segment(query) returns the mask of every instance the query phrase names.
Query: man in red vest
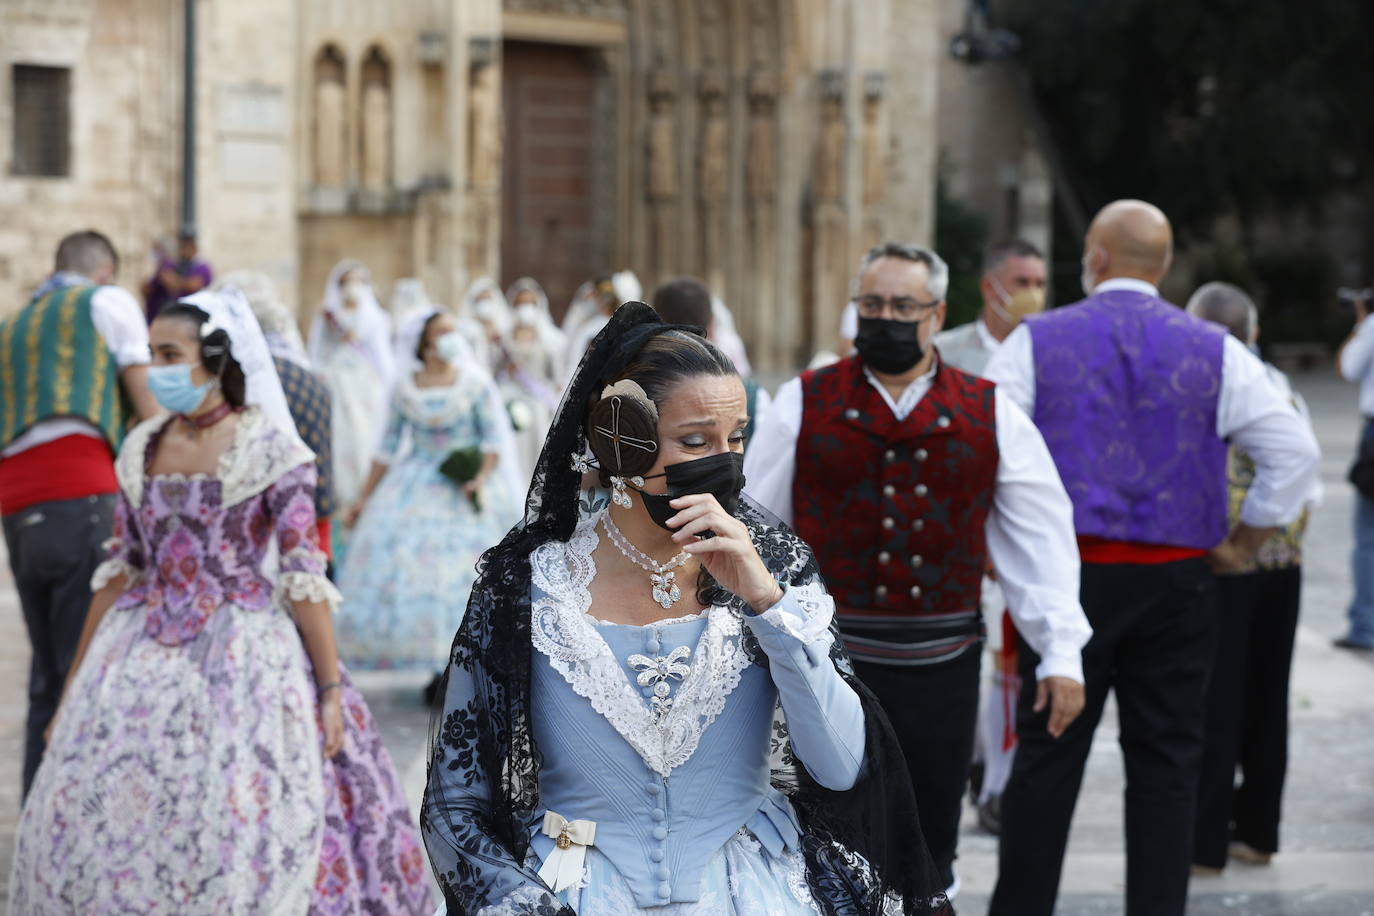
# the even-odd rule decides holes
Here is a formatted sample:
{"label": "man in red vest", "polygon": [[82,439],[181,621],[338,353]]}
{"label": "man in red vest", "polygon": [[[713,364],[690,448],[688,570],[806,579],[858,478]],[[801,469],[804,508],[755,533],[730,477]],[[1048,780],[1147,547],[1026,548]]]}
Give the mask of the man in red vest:
{"label": "man in red vest", "polygon": [[130,293],[113,284],[118,259],[110,240],[96,231],[69,234],[58,246],[54,273],[35,293],[28,304],[0,324],[0,513],[10,562],[32,646],[23,782],[25,794],[42,757],[45,731],[57,707],[91,599],[90,580],[101,558],[101,544],[110,534],[116,489],[113,459],[128,421],[149,417],[158,410],[145,382],[150,340],[142,308]]}
{"label": "man in red vest", "polygon": [[1083,703],[1080,651],[1091,633],[1077,599],[1078,560],[1070,504],[1042,438],[1021,409],[997,396],[993,385],[942,363],[930,342],[944,321],[948,268],[939,256],[925,248],[887,243],[864,256],[852,298],[859,320],[857,354],[782,385],[746,457],[747,493],[792,525],[812,547],[837,605],[837,622],[858,674],[878,696],[898,733],[912,775],[925,836],[952,896],[959,887],[953,868],[964,787],[967,783],[977,713],[983,624],[979,609],[981,580],[989,561],[997,568],[1014,621],[1044,659],[1037,672],[1042,706],[1050,709],[1048,729],[1058,735],[1077,715]]}

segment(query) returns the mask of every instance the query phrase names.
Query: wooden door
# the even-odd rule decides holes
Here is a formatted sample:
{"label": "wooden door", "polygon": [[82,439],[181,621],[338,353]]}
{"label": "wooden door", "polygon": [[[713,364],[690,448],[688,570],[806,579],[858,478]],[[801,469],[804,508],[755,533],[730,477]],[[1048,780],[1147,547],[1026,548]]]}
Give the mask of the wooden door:
{"label": "wooden door", "polygon": [[594,108],[597,76],[583,49],[568,46],[511,41],[505,43],[503,61],[503,99],[506,136],[502,191],[503,203],[501,263],[504,286],[523,276],[532,276],[546,289],[555,318],[560,318],[577,286],[607,266],[593,263],[596,247],[592,239],[594,196],[593,155],[595,140]]}

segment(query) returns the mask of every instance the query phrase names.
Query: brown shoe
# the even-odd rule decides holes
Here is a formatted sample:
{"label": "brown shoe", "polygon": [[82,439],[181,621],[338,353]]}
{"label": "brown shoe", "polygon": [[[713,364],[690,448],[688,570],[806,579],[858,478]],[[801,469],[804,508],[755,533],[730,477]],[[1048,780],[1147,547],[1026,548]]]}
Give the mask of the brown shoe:
{"label": "brown shoe", "polygon": [[1273,854],[1261,851],[1241,841],[1232,841],[1229,847],[1229,857],[1253,865],[1264,866],[1271,865]]}

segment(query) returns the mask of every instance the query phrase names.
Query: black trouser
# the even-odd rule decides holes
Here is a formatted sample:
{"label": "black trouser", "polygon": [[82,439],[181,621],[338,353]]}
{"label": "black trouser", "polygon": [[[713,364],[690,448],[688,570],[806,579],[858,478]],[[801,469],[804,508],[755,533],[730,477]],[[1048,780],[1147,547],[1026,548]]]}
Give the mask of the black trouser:
{"label": "black trouser", "polygon": [[855,673],[874,693],[891,721],[909,769],[925,839],[945,888],[953,884],[953,872],[964,791],[968,781],[976,726],[982,641],[972,644],[957,658],[927,666],[894,666],[854,662]]}
{"label": "black trouser", "polygon": [[[1301,567],[1218,578],[1220,629],[1208,698],[1206,738],[1199,789],[1193,862],[1218,869],[1226,865],[1229,842],[1233,838],[1264,852],[1277,852],[1281,801],[1287,761],[1289,679],[1300,603]],[[1242,785],[1235,789],[1236,764],[1242,771]]]}
{"label": "black trouser", "polygon": [[91,599],[90,580],[102,557],[101,543],[110,535],[115,497],[109,494],[38,504],[3,518],[3,528],[11,567],[32,647],[22,791],[27,794],[44,751],[43,735],[58,706],[63,685],[77,647]]}
{"label": "black trouser", "polygon": [[1059,740],[1046,732],[1049,709],[1034,713],[1036,653],[1020,640],[1020,667],[1023,684],[1018,709],[1018,750],[1003,801],[998,880],[989,911],[990,916],[1052,916],[1072,817],[1093,737],[1110,689],[1115,689],[1126,775],[1125,806],[1127,867],[1125,912],[1130,916],[1178,916],[1185,912],[1198,775],[1202,752],[1206,691],[1215,635],[1214,577],[1201,558],[1156,565],[1083,565],[1081,602],[1095,633],[1082,652],[1087,706]]}

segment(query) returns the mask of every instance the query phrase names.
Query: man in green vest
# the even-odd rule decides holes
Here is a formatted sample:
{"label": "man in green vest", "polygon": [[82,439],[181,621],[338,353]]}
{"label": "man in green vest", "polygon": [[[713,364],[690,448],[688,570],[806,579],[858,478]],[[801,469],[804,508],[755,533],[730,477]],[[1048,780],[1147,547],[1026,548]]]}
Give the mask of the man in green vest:
{"label": "man in green vest", "polygon": [[158,412],[147,386],[148,332],[141,306],[129,292],[113,285],[118,263],[114,246],[98,231],[82,231],[64,237],[56,252],[55,271],[23,308],[0,323],[0,513],[9,559],[32,645],[23,783],[25,794],[42,757],[45,731],[56,709],[91,599],[90,583],[101,558],[101,544],[110,534],[116,490],[113,460],[128,424]]}

